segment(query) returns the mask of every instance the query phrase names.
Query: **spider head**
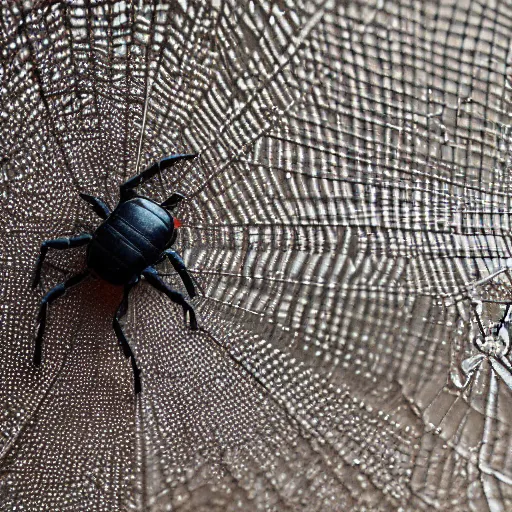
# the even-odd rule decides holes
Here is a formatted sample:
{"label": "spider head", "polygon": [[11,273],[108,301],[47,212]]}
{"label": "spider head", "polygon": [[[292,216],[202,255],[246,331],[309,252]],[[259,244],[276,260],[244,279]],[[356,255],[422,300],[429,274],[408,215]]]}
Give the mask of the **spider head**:
{"label": "spider head", "polygon": [[175,242],[177,237],[178,231],[178,230],[182,225],[181,221],[177,218],[172,216],[171,212],[167,211],[167,212],[171,218],[173,228],[170,239],[166,245],[166,248],[170,248]]}
{"label": "spider head", "polygon": [[477,336],[475,340],[475,344],[479,351],[490,356],[497,357],[501,357],[506,355],[510,349],[510,341],[508,331],[503,325],[497,333],[493,328],[485,338],[482,336]]}

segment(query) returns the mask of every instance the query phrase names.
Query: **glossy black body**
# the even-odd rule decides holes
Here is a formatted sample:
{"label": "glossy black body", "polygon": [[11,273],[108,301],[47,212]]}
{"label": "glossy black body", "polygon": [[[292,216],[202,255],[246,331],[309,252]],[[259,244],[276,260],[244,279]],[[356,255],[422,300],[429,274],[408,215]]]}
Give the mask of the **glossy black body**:
{"label": "glossy black body", "polygon": [[101,199],[81,192],[80,197],[90,204],[95,212],[103,221],[93,234],[83,233],[74,237],[45,240],[41,245],[34,271],[33,288],[38,286],[45,257],[49,249],[62,250],[87,246],[87,269],[50,289],[41,300],[37,318],[38,324],[34,354],[34,366],[40,366],[42,359],[42,350],[48,306],[65,294],[67,290],[85,280],[92,274],[112,284],[124,286],[123,298],[113,318],[113,328],[125,356],[131,360],[134,378],[135,394],[142,390],[140,374],[134,354],[120,324],[120,319],[127,313],[130,290],[143,278],[153,287],[166,295],[170,300],[183,308],[185,319],[189,318],[191,330],[198,330],[195,310],[182,293],[172,288],[162,279],[154,265],[168,259],[181,279],[190,297],[196,296],[194,283],[182,259],[176,251],[170,248],[176,240],[175,220],[169,211],[175,208],[185,197],[177,191],[160,204],[148,198],[136,194],[133,189],[155,175],[181,161],[193,159],[197,154],[178,154],[164,158],[120,185],[120,201],[113,212]]}
{"label": "glossy black body", "polygon": [[159,259],[166,248],[170,246],[174,232],[174,220],[170,213],[155,202],[147,198],[141,197],[136,197],[125,202],[120,203],[116,208],[96,230],[93,234],[93,238],[87,247],[87,266],[103,279],[115,285],[122,285],[135,281],[144,269],[155,264]]}

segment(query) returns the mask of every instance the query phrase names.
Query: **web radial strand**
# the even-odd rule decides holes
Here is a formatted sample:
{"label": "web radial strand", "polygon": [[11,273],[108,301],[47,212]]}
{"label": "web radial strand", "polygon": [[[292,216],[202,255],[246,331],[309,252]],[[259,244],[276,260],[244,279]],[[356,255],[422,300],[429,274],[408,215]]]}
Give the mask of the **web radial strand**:
{"label": "web radial strand", "polygon": [[[511,295],[510,178],[510,6],[507,2],[303,1],[122,2],[82,0],[71,2],[3,2],[0,14],[0,510],[278,511],[512,510],[512,393],[505,371],[512,363],[499,337],[484,339],[498,323],[509,332]],[[145,282],[133,287],[122,326],[142,372],[143,393],[133,396],[132,368],[117,344],[111,323],[123,294],[91,278],[49,306],[41,368],[32,368],[37,309],[43,292],[30,290],[33,268],[42,240],[94,232],[100,221],[79,193],[100,197],[113,210],[119,198],[119,184],[159,159],[175,154],[200,153],[197,159],[177,165],[139,187],[139,192],[160,202],[177,192],[185,197],[174,213],[182,222],[175,246],[195,281],[199,332],[193,333],[183,324],[183,311]],[[85,270],[84,248],[48,252],[41,276],[44,291]],[[171,287],[187,293],[170,262],[163,262],[157,270]]]}

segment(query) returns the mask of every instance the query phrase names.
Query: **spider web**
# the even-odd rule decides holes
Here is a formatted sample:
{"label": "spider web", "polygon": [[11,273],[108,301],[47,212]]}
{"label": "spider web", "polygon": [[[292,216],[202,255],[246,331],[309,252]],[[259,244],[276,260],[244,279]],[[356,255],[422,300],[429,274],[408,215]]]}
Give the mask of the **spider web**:
{"label": "spider web", "polygon": [[[505,2],[417,1],[119,2],[89,1],[4,2],[1,8],[0,215],[0,458],[2,510],[118,511],[265,511],[509,510],[512,506],[512,392],[489,358],[464,381],[460,364],[474,353],[474,301],[490,300],[481,317],[495,323],[510,295],[510,73],[511,5]],[[121,298],[119,292],[91,279],[51,306],[41,369],[31,367],[36,310],[43,290],[30,290],[31,271],[42,240],[93,231],[99,222],[77,193],[101,196],[112,208],[117,203],[119,183],[165,155],[199,151],[199,158],[176,167],[141,188],[141,192],[161,201],[177,190],[187,196],[176,213],[183,223],[176,246],[202,290],[195,303],[202,331],[192,334],[183,324],[182,312],[143,282],[132,291],[124,327],[142,370],[143,393],[134,398],[131,369],[119,350],[112,328],[112,317]],[[45,290],[84,268],[84,251],[50,251],[43,273]],[[159,267],[168,283],[181,287],[170,267]]]}

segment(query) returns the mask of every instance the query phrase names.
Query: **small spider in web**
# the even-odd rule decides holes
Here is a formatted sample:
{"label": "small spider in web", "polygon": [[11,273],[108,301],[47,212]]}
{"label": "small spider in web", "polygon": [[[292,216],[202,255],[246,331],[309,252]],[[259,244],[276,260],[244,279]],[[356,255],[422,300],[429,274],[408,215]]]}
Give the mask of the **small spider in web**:
{"label": "small spider in web", "polygon": [[511,345],[509,335],[509,330],[512,325],[512,303],[506,303],[505,311],[500,321],[491,324],[485,329],[480,316],[482,312],[483,302],[496,302],[491,300],[479,300],[473,302],[473,307],[475,312],[478,329],[478,333],[473,340],[474,345],[479,352],[462,361],[461,368],[466,377],[466,381],[462,387],[466,387],[475,371],[479,368],[483,361],[487,359],[495,373],[500,377],[510,390],[512,390],[512,365],[509,360]]}
{"label": "small spider in web", "polygon": [[87,269],[50,289],[41,301],[37,320],[39,324],[35,342],[34,364],[39,367],[42,357],[42,346],[48,306],[68,290],[91,276],[100,278],[112,284],[124,286],[123,298],[114,316],[113,328],[126,357],[130,358],[133,370],[135,394],[141,391],[140,373],[133,353],[121,327],[119,321],[127,312],[129,291],[143,276],[149,284],[165,294],[174,302],[183,308],[186,322],[188,313],[191,330],[198,330],[194,308],[181,293],[168,286],[161,278],[154,267],[168,258],[184,285],[191,299],[196,295],[194,285],[182,259],[171,247],[175,241],[180,223],[170,212],[185,197],[176,192],[160,204],[135,192],[136,187],[163,170],[171,167],[177,162],[194,158],[195,154],[180,154],[164,158],[130,179],[120,186],[120,201],[112,213],[101,199],[81,193],[81,198],[92,205],[94,212],[104,220],[92,234],[85,233],[76,237],[47,240],[42,243],[36,264],[32,285],[34,289],[38,285],[45,256],[50,248],[60,250],[87,245]]}

